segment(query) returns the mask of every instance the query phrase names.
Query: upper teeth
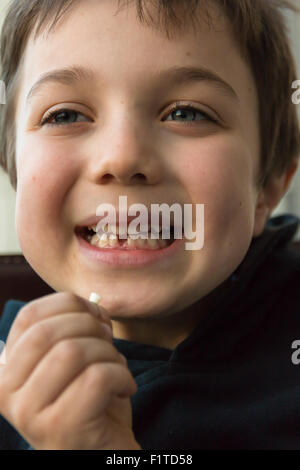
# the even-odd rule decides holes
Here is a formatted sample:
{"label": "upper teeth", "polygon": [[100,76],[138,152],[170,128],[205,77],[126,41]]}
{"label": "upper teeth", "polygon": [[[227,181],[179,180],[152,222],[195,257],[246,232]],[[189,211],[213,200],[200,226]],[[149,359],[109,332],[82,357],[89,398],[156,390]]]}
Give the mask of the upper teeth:
{"label": "upper teeth", "polygon": [[[119,226],[115,226],[109,225],[108,224],[104,227],[104,231],[108,234],[114,234],[119,235]],[[134,235],[139,232],[134,231],[136,230],[135,229],[131,229],[130,227],[127,227],[127,233],[130,235]],[[94,226],[88,226],[88,229],[91,230],[91,229],[96,233],[98,233],[97,229],[97,225],[92,225]],[[152,231],[154,232],[152,233],[160,233],[161,231],[161,227],[154,227]],[[151,229],[149,229],[149,232],[151,232]]]}
{"label": "upper teeth", "polygon": [[[134,240],[129,235],[125,243],[128,247],[132,248],[136,247],[137,248],[152,249],[156,249],[160,247],[165,247],[167,244],[166,240],[158,239],[160,240],[152,239],[140,239]],[[93,245],[102,248],[109,246],[112,247],[116,247],[119,243],[118,237],[113,234],[108,235],[107,233],[103,233],[100,237],[98,234],[95,234],[91,237],[90,242]]]}

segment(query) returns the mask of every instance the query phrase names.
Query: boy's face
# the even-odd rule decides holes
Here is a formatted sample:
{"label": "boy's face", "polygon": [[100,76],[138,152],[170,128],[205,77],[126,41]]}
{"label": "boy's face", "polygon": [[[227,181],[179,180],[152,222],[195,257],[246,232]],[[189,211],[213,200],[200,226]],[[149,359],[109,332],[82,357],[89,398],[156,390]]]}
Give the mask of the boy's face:
{"label": "boy's face", "polygon": [[[17,111],[17,174],[18,180],[16,225],[21,247],[27,259],[40,276],[56,290],[70,291],[87,298],[92,290],[102,295],[102,305],[111,312],[112,317],[145,317],[171,314],[191,305],[221,284],[237,267],[245,256],[253,236],[258,234],[255,216],[257,193],[254,183],[259,163],[259,147],[258,110],[255,86],[250,70],[240,55],[224,19],[220,19],[210,31],[204,22],[197,34],[191,28],[169,40],[162,34],[138,22],[134,4],[115,15],[117,2],[109,0],[89,1],[80,3],[47,38],[40,36],[35,43],[32,39],[27,45]],[[134,269],[120,268],[90,261],[80,251],[74,229],[88,216],[95,215],[99,203],[111,203],[118,209],[119,195],[127,195],[128,206],[141,202],[150,209],[152,203],[204,204],[204,248],[194,251],[181,250],[162,262]],[[34,83],[46,72],[72,66],[93,69],[95,77],[81,80],[73,84],[48,82],[26,102],[26,97]],[[233,90],[210,80],[183,82],[173,81],[171,75],[163,77],[174,66],[206,68],[225,81]],[[47,112],[65,108],[77,111],[77,124],[67,120],[61,126],[39,125]],[[189,113],[184,119],[172,112],[172,105],[179,101],[199,109],[199,113]],[[134,176],[138,173],[145,177],[139,179]],[[216,123],[202,113],[207,113]]]}

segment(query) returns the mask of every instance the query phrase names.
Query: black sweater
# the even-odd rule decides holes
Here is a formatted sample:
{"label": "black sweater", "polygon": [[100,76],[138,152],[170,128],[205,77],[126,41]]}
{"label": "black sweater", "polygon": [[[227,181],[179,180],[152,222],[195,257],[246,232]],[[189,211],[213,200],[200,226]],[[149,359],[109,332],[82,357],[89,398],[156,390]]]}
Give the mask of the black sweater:
{"label": "black sweater", "polygon": [[[213,292],[218,300],[210,312],[199,316],[199,322],[193,332],[173,350],[157,347],[120,339],[114,339],[115,347],[127,357],[129,367],[138,385],[138,391],[131,399],[133,410],[133,429],[137,440],[143,449],[171,450],[214,449],[300,449],[300,367],[292,362],[294,340],[300,339],[300,254],[292,250],[289,245],[297,230],[299,219],[291,214],[270,218],[262,235],[253,240],[244,259],[233,274]],[[0,449],[29,449],[29,445],[0,414]],[[0,339],[5,341],[14,318],[25,303],[11,299],[6,305],[0,324]]]}

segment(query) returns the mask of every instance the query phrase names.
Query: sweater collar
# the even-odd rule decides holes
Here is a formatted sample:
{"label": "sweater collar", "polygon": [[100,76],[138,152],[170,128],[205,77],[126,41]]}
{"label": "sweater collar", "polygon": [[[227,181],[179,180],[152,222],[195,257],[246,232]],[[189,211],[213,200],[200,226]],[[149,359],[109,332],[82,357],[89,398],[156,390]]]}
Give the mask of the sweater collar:
{"label": "sweater collar", "polygon": [[[217,330],[226,336],[226,329],[229,336],[236,332],[229,331],[237,318],[243,314],[243,305],[249,300],[245,291],[251,280],[255,280],[255,274],[258,268],[262,266],[268,256],[274,252],[284,248],[291,242],[295,235],[299,226],[300,219],[296,216],[291,214],[282,214],[268,219],[264,231],[259,237],[253,238],[247,253],[243,260],[231,276],[230,276],[209,295],[215,300],[212,302],[213,308],[208,312],[199,316],[199,321],[196,327],[186,339],[179,344],[172,352],[170,359],[172,361],[177,361],[195,358],[195,354],[197,355],[205,353],[207,346],[213,339]],[[256,286],[257,290],[262,286]],[[248,320],[244,319],[243,324]]]}

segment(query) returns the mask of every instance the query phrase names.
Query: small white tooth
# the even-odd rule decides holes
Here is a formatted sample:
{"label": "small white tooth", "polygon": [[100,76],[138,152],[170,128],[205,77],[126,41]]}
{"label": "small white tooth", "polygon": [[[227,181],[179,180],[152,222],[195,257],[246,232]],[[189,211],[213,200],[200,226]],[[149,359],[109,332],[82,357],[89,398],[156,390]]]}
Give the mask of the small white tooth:
{"label": "small white tooth", "polygon": [[110,234],[109,239],[109,246],[114,247],[118,245],[118,237],[116,235],[112,234]]}
{"label": "small white tooth", "polygon": [[143,239],[140,238],[136,240],[137,246],[140,248],[145,248],[145,247],[147,243],[147,241]]}
{"label": "small white tooth", "polygon": [[104,247],[108,245],[108,237],[106,233],[103,233],[100,238],[100,240],[98,244],[99,247]]}
{"label": "small white tooth", "polygon": [[93,235],[90,241],[90,244],[95,246],[98,245],[99,239],[98,235],[96,234],[94,235]]}
{"label": "small white tooth", "polygon": [[146,242],[148,247],[151,249],[157,249],[159,247],[158,240],[149,238],[147,242]]}
{"label": "small white tooth", "polygon": [[127,239],[127,245],[130,247],[135,247],[136,245],[136,241],[134,240],[129,236]]}
{"label": "small white tooth", "polygon": [[164,239],[159,239],[158,242],[160,247],[163,248],[167,246],[167,241]]}
{"label": "small white tooth", "polygon": [[111,225],[106,226],[108,227],[108,233],[113,234],[118,234],[118,227]]}

